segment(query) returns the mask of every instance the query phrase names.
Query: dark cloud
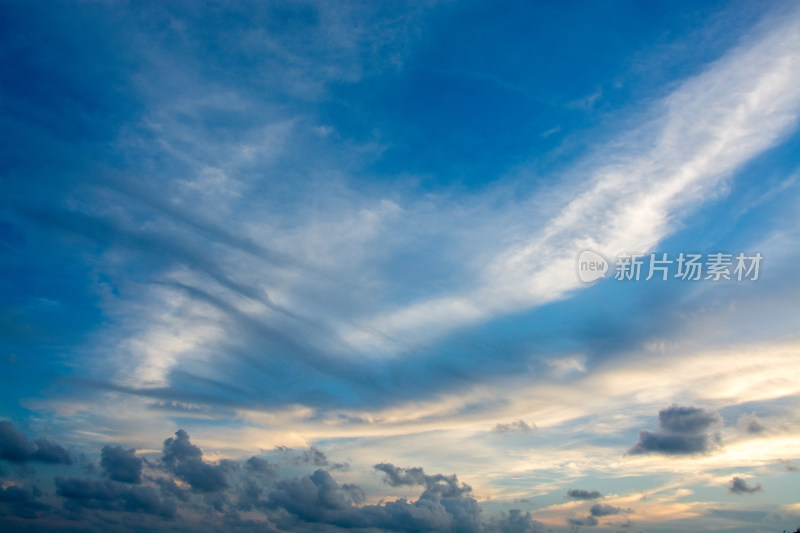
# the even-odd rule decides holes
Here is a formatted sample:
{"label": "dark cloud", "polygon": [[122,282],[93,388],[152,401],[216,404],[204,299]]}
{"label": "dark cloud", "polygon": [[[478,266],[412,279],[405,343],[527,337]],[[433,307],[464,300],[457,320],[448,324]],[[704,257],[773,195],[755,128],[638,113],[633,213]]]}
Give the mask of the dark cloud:
{"label": "dark cloud", "polygon": [[666,455],[688,455],[706,453],[710,452],[720,444],[719,434],[709,433],[711,429],[721,424],[722,418],[718,413],[700,408],[673,405],[659,411],[659,431],[640,430],[639,441],[627,452],[632,455],[658,453]]}
{"label": "dark cloud", "polygon": [[694,407],[686,407],[673,405],[659,412],[659,426],[664,431],[682,434],[695,434],[704,432],[714,425],[721,423],[722,419],[718,413]]}
{"label": "dark cloud", "polygon": [[278,466],[270,462],[265,459],[254,456],[245,462],[245,467],[249,472],[269,478],[274,478],[278,476]]}
{"label": "dark cloud", "polygon": [[36,518],[38,512],[47,510],[51,507],[37,500],[41,496],[41,492],[35,487],[31,489],[17,486],[10,486],[8,487],[0,487],[0,508],[6,509],[6,511],[15,516],[28,519]]}
{"label": "dark cloud", "polygon": [[44,438],[36,439],[36,451],[31,455],[30,460],[44,463],[57,464],[63,464],[68,465],[72,464],[72,459],[68,452],[62,447]]}
{"label": "dark cloud", "polygon": [[385,474],[384,481],[391,486],[395,487],[407,485],[411,486],[418,485],[425,485],[425,475],[423,469],[419,467],[405,468],[396,467],[389,463],[381,463],[373,466],[373,468]]}
{"label": "dark cloud", "polygon": [[593,516],[598,517],[614,515],[625,513],[631,513],[634,511],[631,509],[624,509],[605,504],[598,504],[593,505],[590,510],[590,514]]}
{"label": "dark cloud", "polygon": [[72,510],[93,509],[149,514],[166,518],[174,518],[177,514],[177,507],[173,501],[161,499],[153,487],[132,486],[109,480],[99,480],[55,477],[57,494],[65,499],[65,507]]}
{"label": "dark cloud", "polygon": [[484,529],[488,533],[539,533],[545,531],[545,526],[540,522],[534,520],[530,512],[523,512],[517,509],[511,509],[508,512],[493,518],[489,521]]}
{"label": "dark cloud", "polygon": [[52,464],[63,464],[68,465],[72,464],[72,458],[64,448],[46,439],[41,438],[32,443],[8,421],[0,421],[0,458],[14,463],[37,462]]}
{"label": "dark cloud", "polygon": [[190,498],[190,490],[182,488],[175,483],[171,478],[157,478],[153,481],[160,487],[162,493],[165,495],[176,498],[183,502],[188,502]]}
{"label": "dark cloud", "polygon": [[[412,502],[403,498],[374,505],[356,506],[365,500],[364,492],[357,486],[348,484],[339,485],[327,471],[319,469],[311,475],[296,479],[278,480],[263,505],[272,512],[283,511],[304,522],[327,524],[345,528],[376,528],[381,530],[411,532],[440,531],[481,532],[480,507],[477,501],[467,495],[470,489],[467,485],[459,483],[455,475],[448,476],[439,474],[429,476],[423,474],[422,483],[404,480],[401,484],[425,485],[425,489],[418,499]],[[393,467],[386,470],[394,471]]]}
{"label": "dark cloud", "polygon": [[207,463],[203,459],[202,449],[191,443],[188,434],[180,428],[175,434],[175,438],[169,438],[164,441],[162,459],[168,471],[189,484],[194,491],[204,493],[214,492],[228,487],[225,474],[226,467]]}
{"label": "dark cloud", "polygon": [[327,471],[319,469],[309,476],[297,479],[288,479],[279,481],[269,495],[269,507],[283,509],[305,521],[329,523],[342,526],[359,526],[359,522],[354,504],[363,501],[363,493],[356,486],[339,486],[333,479]]}
{"label": "dark cloud", "polygon": [[433,475],[427,475],[422,468],[418,467],[404,468],[395,466],[389,463],[381,463],[373,466],[373,468],[385,474],[384,481],[391,486],[414,485],[425,485],[425,493],[437,494],[444,498],[458,497],[471,491],[471,486],[464,484],[459,484],[456,476],[439,474]]}
{"label": "dark cloud", "polygon": [[568,498],[580,500],[590,500],[602,498],[604,496],[596,490],[573,489],[569,489],[566,494]]}
{"label": "dark cloud", "polygon": [[782,459],[778,459],[777,463],[783,466],[784,470],[788,472],[800,472],[800,467],[796,463],[790,460]]}
{"label": "dark cloud", "polygon": [[503,423],[499,423],[494,427],[493,431],[498,433],[519,432],[527,433],[531,431],[536,428],[535,424],[531,425],[522,420],[519,420],[504,424]]}
{"label": "dark cloud", "polygon": [[124,483],[137,484],[141,483],[141,477],[143,460],[135,455],[135,449],[124,450],[122,447],[106,445],[101,452],[101,465],[105,473],[110,479]]}
{"label": "dark cloud", "polygon": [[739,477],[733,477],[729,483],[728,488],[728,492],[735,494],[749,494],[762,491],[762,487],[760,483],[755,483],[757,485],[751,486],[743,479]]}
{"label": "dark cloud", "polygon": [[599,520],[594,516],[590,515],[585,517],[580,518],[572,517],[568,518],[568,523],[573,526],[587,526],[591,527],[599,525]]}

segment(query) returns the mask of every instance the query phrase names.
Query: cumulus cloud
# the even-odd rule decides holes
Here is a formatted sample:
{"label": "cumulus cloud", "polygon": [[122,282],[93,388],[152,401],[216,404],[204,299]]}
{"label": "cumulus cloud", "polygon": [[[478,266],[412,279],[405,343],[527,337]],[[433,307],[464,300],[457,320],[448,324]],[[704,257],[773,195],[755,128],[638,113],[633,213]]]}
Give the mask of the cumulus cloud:
{"label": "cumulus cloud", "polygon": [[749,485],[745,479],[738,477],[733,477],[728,485],[728,492],[735,494],[750,494],[762,491],[762,487],[760,483],[756,483],[754,486]]}
{"label": "cumulus cloud", "polygon": [[8,513],[21,518],[31,519],[36,517],[38,512],[50,509],[50,506],[38,501],[42,494],[37,487],[29,488],[13,486],[0,487],[0,508],[5,509]]}
{"label": "cumulus cloud", "polygon": [[191,443],[189,436],[184,430],[180,429],[175,433],[175,437],[166,439],[163,445],[163,456],[162,460],[167,470],[180,479],[188,483],[195,492],[210,493],[223,489],[228,486],[225,475],[225,466],[210,464],[204,461],[202,450],[198,447]]}
{"label": "cumulus cloud", "polygon": [[714,427],[721,425],[722,419],[718,413],[695,407],[673,405],[659,411],[659,431],[640,430],[639,441],[627,452],[632,455],[656,453],[666,455],[688,455],[706,453],[712,450],[721,443],[719,434],[710,432]]}
{"label": "cumulus cloud", "polygon": [[108,477],[112,480],[126,483],[137,484],[141,483],[141,477],[143,461],[141,458],[136,456],[134,449],[125,450],[122,447],[106,445],[101,452],[101,466]]}
{"label": "cumulus cloud", "polygon": [[491,519],[484,529],[488,533],[539,533],[545,531],[545,526],[541,522],[534,520],[530,512],[523,513],[520,509],[510,509],[509,511]]}
{"label": "cumulus cloud", "polygon": [[274,478],[278,476],[278,466],[260,457],[253,456],[245,462],[245,468],[252,473],[269,478]]}
{"label": "cumulus cloud", "polygon": [[43,438],[31,442],[8,421],[0,421],[0,458],[14,463],[37,462],[52,464],[63,464],[68,465],[72,464],[72,459],[69,453],[61,446]]}
{"label": "cumulus cloud", "polygon": [[[425,490],[416,501],[411,502],[403,498],[375,505],[355,505],[364,501],[364,493],[358,486],[350,484],[339,485],[326,470],[320,470],[302,478],[279,480],[269,495],[264,507],[273,510],[283,510],[300,520],[311,523],[324,523],[346,528],[377,528],[390,531],[450,531],[479,532],[482,527],[478,502],[466,494],[470,490],[467,485],[459,484],[456,476],[433,475],[424,477]],[[404,481],[399,484],[419,484]]]}
{"label": "cumulus cloud", "polygon": [[93,509],[150,514],[166,518],[171,518],[177,515],[177,508],[174,502],[160,499],[157,491],[152,487],[133,486],[109,480],[100,480],[56,477],[55,482],[57,494],[65,499],[65,507],[72,510]]}
{"label": "cumulus cloud", "polygon": [[384,473],[384,481],[391,486],[396,487],[406,485],[424,485],[426,477],[422,468],[418,467],[405,468],[397,467],[389,463],[375,464],[373,468]]}
{"label": "cumulus cloud", "polygon": [[603,496],[599,491],[595,490],[573,489],[569,489],[566,494],[568,498],[580,500],[590,500],[602,498]]}
{"label": "cumulus cloud", "polygon": [[463,483],[459,484],[458,480],[456,475],[445,475],[441,474],[429,475],[425,474],[422,468],[418,467],[405,468],[397,467],[389,463],[381,463],[373,466],[373,468],[385,474],[384,481],[391,486],[412,485],[423,485],[426,487],[425,492],[447,498],[458,497],[471,491],[471,487]]}

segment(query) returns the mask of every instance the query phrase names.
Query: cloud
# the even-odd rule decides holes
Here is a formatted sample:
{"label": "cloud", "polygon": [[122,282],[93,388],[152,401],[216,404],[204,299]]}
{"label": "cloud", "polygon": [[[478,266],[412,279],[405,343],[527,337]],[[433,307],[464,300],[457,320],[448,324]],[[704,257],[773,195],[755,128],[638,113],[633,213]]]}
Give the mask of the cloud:
{"label": "cloud", "polygon": [[522,420],[518,420],[510,423],[499,423],[494,427],[493,431],[499,433],[519,432],[526,433],[530,432],[536,428],[535,424],[531,426]]}
{"label": "cloud", "polygon": [[186,482],[197,492],[209,493],[221,490],[228,487],[225,475],[225,470],[223,466],[210,464],[203,461],[201,449],[190,442],[189,436],[184,430],[180,429],[175,433],[175,438],[169,438],[164,441],[162,460],[167,470]]}
{"label": "cloud", "polygon": [[762,487],[760,483],[756,483],[754,486],[750,486],[745,479],[738,477],[733,477],[728,485],[728,492],[735,494],[750,494],[762,491]]}
{"label": "cloud", "polygon": [[737,426],[743,431],[748,434],[760,434],[766,431],[767,427],[763,420],[762,420],[754,414],[742,414],[737,421]]}
{"label": "cloud", "polygon": [[153,487],[133,486],[109,480],[99,480],[55,477],[56,493],[66,499],[65,506],[74,510],[83,509],[94,509],[149,514],[167,518],[175,517],[177,513],[177,506],[171,500],[162,500]]}
{"label": "cloud", "polygon": [[[326,467],[332,470],[338,470],[345,471],[349,469],[349,466],[346,462],[342,463],[331,462],[323,452],[313,447],[304,450],[298,455],[294,456],[292,459],[293,463],[297,465],[311,465],[319,467]],[[284,449],[285,452],[291,453],[294,451],[290,449]]]}
{"label": "cloud", "polygon": [[590,515],[582,518],[572,517],[568,517],[568,524],[575,526],[586,526],[593,527],[599,525],[599,520],[594,516]]}
{"label": "cloud", "polygon": [[569,498],[580,500],[590,500],[602,498],[603,496],[599,491],[595,490],[573,489],[569,489],[565,495]]}
{"label": "cloud", "polygon": [[301,478],[281,480],[276,483],[264,505],[270,510],[282,509],[305,522],[330,524],[346,528],[378,528],[390,531],[454,531],[477,532],[481,530],[480,508],[476,500],[465,495],[469,489],[464,490],[465,485],[458,486],[457,477],[440,475],[426,476],[426,489],[416,502],[410,502],[403,498],[376,505],[355,506],[364,500],[364,493],[358,486],[350,484],[339,485],[326,470],[317,470],[312,475]]}
{"label": "cloud", "polygon": [[442,474],[430,475],[425,474],[422,468],[418,467],[405,468],[397,467],[389,463],[381,463],[373,466],[373,468],[385,474],[384,481],[391,486],[414,485],[424,485],[426,489],[424,493],[446,498],[459,497],[471,491],[471,487],[463,482],[460,486],[456,475],[444,475]]}
{"label": "cloud", "polygon": [[336,483],[328,472],[322,469],[315,471],[312,475],[301,478],[282,480],[277,483],[269,495],[268,507],[280,507],[306,521],[331,523],[339,525],[352,525],[358,521],[356,517],[357,511],[354,504],[363,502],[364,494],[360,488],[354,485],[340,485]]}
{"label": "cloud", "polygon": [[126,450],[121,447],[106,445],[101,452],[101,466],[104,470],[107,476],[112,480],[126,483],[137,484],[141,483],[141,477],[143,461],[141,458],[136,456],[134,449]]}
{"label": "cloud", "polygon": [[720,444],[719,434],[709,434],[708,431],[722,423],[722,418],[718,413],[700,408],[673,405],[659,411],[659,431],[653,432],[646,430],[640,430],[639,440],[627,453],[633,455],[656,453],[666,455],[687,455],[707,453],[716,448]]}
{"label": "cloud", "polygon": [[253,456],[245,462],[245,468],[256,475],[263,476],[270,479],[278,476],[278,466],[260,457]]}
{"label": "cloud", "polygon": [[718,413],[694,407],[684,407],[673,405],[668,408],[664,409],[659,412],[659,426],[663,431],[682,434],[696,434],[705,432],[712,426],[720,424],[722,419]]}
{"label": "cloud", "polygon": [[634,511],[631,509],[625,509],[605,504],[598,504],[593,505],[590,509],[590,515],[598,517],[614,515],[624,513],[631,513]]}
{"label": "cloud", "polygon": [[0,487],[0,508],[5,508],[12,514],[19,517],[29,519],[35,518],[39,512],[49,510],[50,506],[39,501],[42,494],[40,490],[36,487],[30,488],[21,487],[12,485],[7,487]]}
{"label": "cloud", "polygon": [[423,469],[419,467],[403,468],[395,466],[389,463],[375,464],[373,468],[385,474],[384,481],[391,486],[395,487],[407,485],[425,485],[426,481],[426,476]]}
{"label": "cloud", "polygon": [[523,513],[520,509],[511,509],[506,513],[502,513],[500,516],[494,517],[488,522],[484,529],[485,533],[540,533],[545,531],[545,526],[541,522],[534,520],[530,512]]}
{"label": "cloud", "polygon": [[46,439],[41,438],[32,443],[8,421],[0,421],[0,458],[14,463],[37,462],[52,464],[63,464],[68,465],[72,464],[72,458],[64,448]]}

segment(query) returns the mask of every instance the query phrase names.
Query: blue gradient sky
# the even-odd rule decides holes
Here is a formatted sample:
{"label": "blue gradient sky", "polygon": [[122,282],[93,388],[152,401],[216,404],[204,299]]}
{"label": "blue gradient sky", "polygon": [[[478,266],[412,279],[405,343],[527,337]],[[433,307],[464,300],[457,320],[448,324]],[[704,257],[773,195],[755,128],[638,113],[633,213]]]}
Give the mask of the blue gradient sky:
{"label": "blue gradient sky", "polygon": [[[0,524],[11,529],[154,530],[553,532],[588,530],[759,532],[792,529],[800,522],[800,349],[798,200],[800,196],[800,10],[795,2],[451,2],[1,2],[0,7],[0,158]],[[614,279],[614,257],[624,253],[762,254],[758,280]],[[575,257],[586,248],[612,259],[610,276],[588,286],[578,280]]]}

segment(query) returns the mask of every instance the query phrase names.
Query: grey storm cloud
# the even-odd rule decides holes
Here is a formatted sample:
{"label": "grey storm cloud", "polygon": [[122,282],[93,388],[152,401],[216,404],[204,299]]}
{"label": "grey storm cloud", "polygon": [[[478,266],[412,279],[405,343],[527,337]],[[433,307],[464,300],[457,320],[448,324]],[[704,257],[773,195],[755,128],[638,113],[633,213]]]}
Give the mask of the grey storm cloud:
{"label": "grey storm cloud", "polygon": [[52,464],[63,464],[68,465],[72,464],[72,459],[68,452],[61,446],[43,438],[32,442],[8,421],[0,421],[0,458],[15,463],[38,462]]}
{"label": "grey storm cloud", "polygon": [[112,480],[126,483],[137,484],[141,483],[141,477],[143,460],[135,455],[135,449],[124,450],[122,447],[106,445],[101,452],[101,466],[108,477]]}
{"label": "grey storm cloud", "polygon": [[184,430],[180,429],[175,433],[175,437],[166,439],[163,445],[163,462],[168,471],[189,484],[194,491],[205,493],[214,492],[228,487],[225,474],[226,467],[222,465],[215,465],[203,461],[201,449],[190,442],[189,436]]}
{"label": "grey storm cloud", "polygon": [[720,423],[722,419],[718,413],[694,407],[686,407],[674,405],[659,412],[659,425],[662,430],[683,434],[694,434],[701,433],[708,430],[712,426]]}
{"label": "grey storm cloud", "polygon": [[112,511],[122,511],[149,514],[169,518],[174,517],[177,513],[177,507],[173,501],[160,499],[158,492],[153,487],[133,486],[109,480],[100,480],[56,477],[55,482],[58,495],[65,498],[65,507],[72,510],[87,509],[98,509]]}
{"label": "grey storm cloud", "polygon": [[[469,490],[463,490],[466,485],[459,485],[455,476],[427,476],[426,489],[417,501],[411,502],[403,498],[375,505],[355,506],[364,500],[364,493],[358,486],[346,484],[340,486],[327,471],[321,469],[303,478],[282,480],[277,482],[266,503],[269,509],[282,509],[304,522],[329,524],[346,528],[377,528],[390,531],[462,531],[466,533],[481,531],[480,508],[476,500],[464,494]],[[453,485],[462,490],[449,490]]]}
{"label": "grey storm cloud", "polygon": [[265,459],[254,456],[245,462],[245,468],[252,473],[270,478],[276,478],[278,475],[278,466],[270,462]]}
{"label": "grey storm cloud", "polygon": [[381,463],[373,466],[373,468],[385,474],[384,481],[391,486],[414,485],[424,485],[426,488],[426,493],[438,494],[444,497],[457,497],[471,491],[471,486],[464,484],[459,484],[456,476],[439,474],[433,475],[427,475],[422,468],[418,467],[404,468],[395,466],[389,463]]}
{"label": "grey storm cloud", "polygon": [[568,518],[568,524],[575,526],[587,526],[591,527],[599,525],[599,520],[594,516],[590,515],[585,517],[580,518],[572,517]]}
{"label": "grey storm cloud", "polygon": [[569,489],[566,494],[568,498],[580,500],[590,500],[602,498],[604,496],[596,490],[573,489]]}
{"label": "grey storm cloud", "polygon": [[[42,492],[37,487],[27,488],[16,486],[9,486],[4,488],[0,486],[0,509],[4,509],[9,513],[20,518],[31,519],[36,517],[38,512],[48,510],[50,506],[39,501]],[[2,511],[0,511],[0,516],[2,516]]]}
{"label": "grey storm cloud", "polygon": [[[88,531],[108,531],[111,524],[137,523],[154,530],[199,530],[205,527],[226,529],[263,527],[265,518],[276,532],[333,531],[343,528],[390,532],[539,533],[546,530],[528,511],[512,510],[484,519],[480,505],[471,493],[471,487],[453,474],[428,474],[420,467],[398,467],[388,462],[373,466],[390,486],[419,487],[421,491],[416,499],[402,498],[366,505],[367,496],[359,485],[338,482],[328,470],[320,468],[305,476],[280,478],[277,464],[257,455],[241,461],[223,459],[216,463],[205,462],[202,448],[191,442],[188,433],[179,429],[173,436],[163,441],[162,461],[149,462],[136,455],[136,450],[108,444],[100,450],[99,469],[83,478],[66,475],[54,477],[55,492],[49,497],[61,499],[60,509],[50,500],[42,501],[42,493],[34,487],[0,485],[0,523],[9,520],[29,520],[32,527],[50,520],[66,520],[70,527]],[[5,442],[17,445],[24,453],[8,448],[12,457],[27,457],[39,449],[7,426]],[[308,459],[307,464],[330,462],[321,451],[312,448],[298,456]],[[261,522],[239,513],[261,514]],[[587,524],[596,518],[590,516],[582,521]],[[611,513],[603,506],[601,516]]]}
{"label": "grey storm cloud", "polygon": [[659,411],[659,431],[640,430],[638,442],[627,452],[631,455],[657,453],[667,455],[688,455],[706,453],[714,449],[720,442],[719,435],[710,431],[722,423],[722,418],[718,413],[700,408],[673,405]]}
{"label": "grey storm cloud", "polygon": [[746,481],[746,480],[739,477],[733,477],[728,485],[728,492],[735,494],[749,494],[762,491],[762,487],[760,483],[756,483],[754,486],[750,486]]}
{"label": "grey storm cloud", "polygon": [[598,517],[614,515],[625,513],[625,514],[634,512],[632,509],[624,509],[605,504],[594,504],[589,511],[592,516]]}

